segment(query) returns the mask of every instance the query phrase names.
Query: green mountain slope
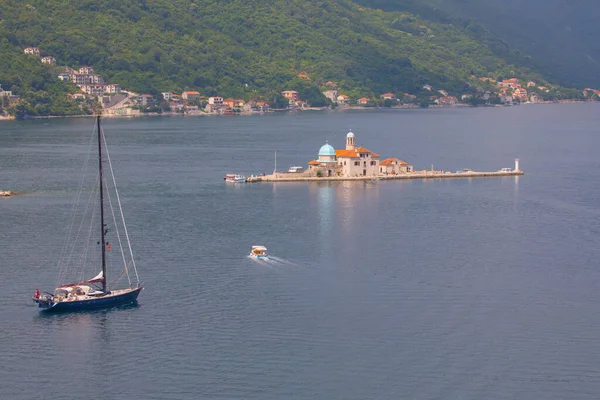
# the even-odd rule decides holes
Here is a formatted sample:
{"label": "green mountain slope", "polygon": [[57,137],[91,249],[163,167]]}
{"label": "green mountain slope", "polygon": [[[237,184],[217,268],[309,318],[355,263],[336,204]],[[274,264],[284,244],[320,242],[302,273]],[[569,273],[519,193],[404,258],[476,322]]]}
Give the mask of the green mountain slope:
{"label": "green mountain slope", "polygon": [[563,85],[583,87],[588,86],[600,86],[600,43],[597,39],[600,29],[597,18],[600,13],[600,2],[593,0],[572,1],[568,0],[356,0],[361,4],[389,11],[403,11],[415,12],[427,18],[451,20],[458,18],[465,20],[478,22],[511,45],[534,57],[546,72],[547,78],[553,78]]}
{"label": "green mountain slope", "polygon": [[[535,64],[513,52],[505,45],[477,27],[453,24],[438,18],[425,19],[405,12],[386,12],[364,8],[350,1],[250,0],[195,0],[40,0],[34,1],[0,0],[0,37],[4,38],[1,57],[9,51],[22,52],[23,47],[38,46],[43,54],[55,56],[58,65],[80,66],[91,65],[110,82],[119,83],[123,88],[157,95],[160,91],[198,89],[202,94],[244,97],[308,84],[296,78],[299,72],[307,72],[312,84],[333,80],[344,91],[354,95],[401,91],[417,94],[425,82],[451,91],[460,91],[469,76],[519,76],[539,79]],[[7,89],[16,84],[12,67],[0,64],[0,83]]]}

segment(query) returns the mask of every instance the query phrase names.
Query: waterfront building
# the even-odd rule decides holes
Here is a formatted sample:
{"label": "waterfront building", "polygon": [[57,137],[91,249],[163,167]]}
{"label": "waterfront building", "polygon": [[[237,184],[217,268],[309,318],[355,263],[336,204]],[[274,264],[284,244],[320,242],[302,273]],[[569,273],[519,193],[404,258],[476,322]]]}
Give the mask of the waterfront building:
{"label": "waterfront building", "polygon": [[235,105],[235,100],[232,98],[231,98],[224,99],[223,104],[223,105],[231,109],[233,109]]}
{"label": "waterfront building", "polygon": [[181,95],[182,99],[187,100],[198,100],[200,97],[200,93],[197,91],[183,91]]}
{"label": "waterfront building", "polygon": [[528,96],[527,90],[523,88],[517,88],[514,90],[513,97],[518,99],[521,100],[527,100]]}
{"label": "waterfront building", "polygon": [[142,94],[137,97],[137,104],[140,106],[149,106],[154,104],[154,98],[149,94]]}
{"label": "waterfront building", "polygon": [[335,90],[327,90],[323,92],[323,95],[334,103],[338,102],[337,101],[338,91],[334,89]]}
{"label": "waterfront building", "polygon": [[291,105],[292,104],[296,102],[299,101],[299,96],[297,91],[290,90],[288,91],[283,91],[282,94],[288,101]]}
{"label": "waterfront building", "polygon": [[404,161],[397,158],[387,158],[379,163],[380,167],[380,173],[386,175],[396,175],[402,173],[409,173],[413,172],[413,167]]}
{"label": "waterfront building", "polygon": [[369,176],[376,176],[380,174],[379,167],[379,163],[380,155],[373,152],[363,147],[356,146],[355,141],[355,136],[353,132],[349,132],[346,136],[346,145],[345,149],[337,150],[327,143],[320,148],[317,159],[309,162],[307,174],[313,176],[337,176],[346,177]]}
{"label": "waterfront building", "polygon": [[208,103],[209,105],[222,106],[223,104],[223,98],[221,97],[216,96],[214,97],[209,97],[208,99]]}
{"label": "waterfront building", "polygon": [[338,104],[343,105],[347,104],[349,102],[349,98],[348,96],[344,94],[340,94],[337,98],[337,102]]}

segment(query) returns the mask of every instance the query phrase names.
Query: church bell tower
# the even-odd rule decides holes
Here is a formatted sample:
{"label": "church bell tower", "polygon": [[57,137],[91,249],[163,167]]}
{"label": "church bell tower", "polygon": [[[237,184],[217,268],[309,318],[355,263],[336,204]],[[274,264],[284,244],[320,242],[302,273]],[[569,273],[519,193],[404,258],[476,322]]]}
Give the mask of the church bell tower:
{"label": "church bell tower", "polygon": [[346,137],[346,150],[355,150],[355,135],[351,132],[349,132]]}

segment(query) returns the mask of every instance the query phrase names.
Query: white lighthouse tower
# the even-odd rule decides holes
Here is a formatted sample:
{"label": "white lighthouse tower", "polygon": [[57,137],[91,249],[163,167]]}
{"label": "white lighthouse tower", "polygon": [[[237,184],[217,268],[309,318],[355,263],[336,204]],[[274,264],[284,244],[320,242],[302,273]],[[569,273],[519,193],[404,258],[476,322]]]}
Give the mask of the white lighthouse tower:
{"label": "white lighthouse tower", "polygon": [[519,166],[519,158],[515,158],[515,171],[520,171]]}

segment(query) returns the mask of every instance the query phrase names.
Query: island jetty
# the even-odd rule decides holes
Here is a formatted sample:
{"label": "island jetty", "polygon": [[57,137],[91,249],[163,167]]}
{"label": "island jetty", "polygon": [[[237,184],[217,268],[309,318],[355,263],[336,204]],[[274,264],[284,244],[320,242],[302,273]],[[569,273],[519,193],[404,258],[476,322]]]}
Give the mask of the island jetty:
{"label": "island jetty", "polygon": [[327,143],[320,148],[317,159],[308,162],[308,169],[303,171],[301,167],[293,167],[287,172],[279,172],[275,170],[272,174],[246,178],[248,182],[296,182],[319,181],[362,181],[385,180],[420,179],[462,178],[516,176],[525,175],[519,167],[519,160],[515,159],[515,168],[502,168],[498,171],[488,172],[483,172],[466,169],[454,172],[439,170],[427,170],[415,171],[413,166],[404,161],[397,158],[387,158],[380,161],[380,155],[360,146],[356,146],[354,132],[349,132],[346,136],[346,149],[337,150]]}

